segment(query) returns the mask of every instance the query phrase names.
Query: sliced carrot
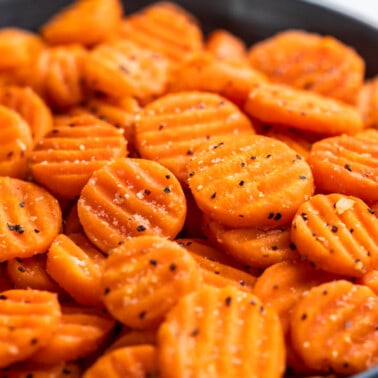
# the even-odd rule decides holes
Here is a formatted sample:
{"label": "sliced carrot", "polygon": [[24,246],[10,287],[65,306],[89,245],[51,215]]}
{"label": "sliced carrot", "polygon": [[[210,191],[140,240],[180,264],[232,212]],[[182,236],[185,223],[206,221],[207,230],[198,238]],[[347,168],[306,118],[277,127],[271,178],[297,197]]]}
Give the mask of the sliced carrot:
{"label": "sliced carrot", "polygon": [[[197,263],[199,265],[203,283],[214,287],[221,288],[228,286],[237,286],[241,291],[251,292],[256,280],[256,277],[242,270],[220,262],[214,258],[209,258],[210,255],[216,255],[220,253],[216,250],[213,253],[213,248],[200,241],[189,239],[176,239],[177,243],[187,249]],[[210,253],[206,252],[210,249]]]}
{"label": "sliced carrot", "polygon": [[363,118],[364,123],[365,127],[373,127],[378,128],[378,74],[377,76],[364,82],[364,84],[360,91],[358,95],[357,107]]}
{"label": "sliced carrot", "polygon": [[86,62],[84,75],[87,86],[93,91],[97,91],[112,97],[132,96],[143,102],[147,102],[165,92],[168,79],[168,62],[165,57],[154,52],[141,47],[134,43],[128,40],[123,40],[111,43],[101,44],[95,47],[90,53]]}
{"label": "sliced carrot", "polygon": [[40,348],[32,355],[28,359],[28,361],[43,364],[57,364],[63,362],[78,360],[80,358],[86,357],[98,350],[105,340],[115,325],[115,320],[108,315],[99,311],[88,310],[84,307],[78,306],[62,305],[62,314],[59,322],[52,336],[47,344]]}
{"label": "sliced carrot", "polygon": [[356,279],[356,283],[367,286],[378,295],[378,269],[374,269],[366,273],[362,276]]}
{"label": "sliced carrot", "polygon": [[261,83],[252,88],[244,107],[246,113],[265,123],[279,125],[282,127],[292,127],[296,129],[308,131],[325,135],[337,135],[343,133],[352,134],[363,129],[363,124],[362,119],[356,108],[333,99],[312,93],[282,85],[265,83]]}
{"label": "sliced carrot", "polygon": [[189,186],[199,207],[205,214],[223,224],[234,228],[249,227],[279,226],[290,222],[300,204],[313,192],[313,180],[310,168],[301,156],[285,144],[272,138],[259,135],[244,135],[241,139],[231,135],[215,138],[209,143],[205,144],[195,152],[188,165],[189,179]]}
{"label": "sliced carrot", "polygon": [[250,91],[253,86],[261,82],[266,82],[265,76],[259,72],[253,69],[246,62],[219,59],[206,52],[201,52],[193,55],[184,62],[176,67],[176,70],[172,73],[169,88],[169,92],[177,92],[193,90],[212,92],[217,93],[233,102],[238,106],[242,106],[248,97]]}
{"label": "sliced carrot", "polygon": [[307,365],[316,369],[320,369],[326,373],[331,371],[343,375],[349,375],[360,372],[378,364],[377,324],[378,320],[378,297],[367,287],[353,284],[344,280],[338,280],[314,287],[297,303],[293,309],[291,320],[291,334],[294,346]]}
{"label": "sliced carrot", "polygon": [[129,40],[143,47],[156,52],[165,56],[172,62],[180,62],[188,58],[190,55],[203,48],[203,39],[202,32],[198,24],[193,15],[177,4],[167,1],[153,4],[125,18],[120,28],[119,37],[125,40]]}
{"label": "sliced carrot", "polygon": [[132,346],[141,345],[156,345],[156,330],[131,330],[122,335],[111,344],[109,348],[106,349],[105,353],[108,353],[116,349]]}
{"label": "sliced carrot", "polygon": [[103,299],[105,306],[114,317],[123,323],[135,329],[154,329],[160,324],[166,314],[182,296],[195,290],[200,284],[200,272],[196,262],[188,252],[176,243],[157,236],[143,236],[130,239],[113,251],[107,259],[102,279]]}
{"label": "sliced carrot", "polygon": [[30,128],[34,147],[38,142],[52,127],[52,123],[53,123],[51,111],[44,102],[31,88],[16,86],[4,86],[0,88],[0,104],[1,104],[16,111],[28,124]]}
{"label": "sliced carrot", "polygon": [[125,157],[127,153],[127,142],[124,137],[122,131],[92,116],[78,116],[68,119],[66,124],[53,128],[36,146],[30,157],[30,171],[34,180],[47,188],[58,197],[72,199],[78,197],[82,189],[87,182],[92,173],[113,159]]}
{"label": "sliced carrot", "polygon": [[56,199],[44,189],[34,184],[29,182],[7,177],[0,177],[0,191],[1,195],[0,210],[0,233],[2,237],[0,245],[0,261],[10,260],[17,257],[22,258],[26,258],[46,251],[60,230],[62,221],[62,217],[59,205]]}
{"label": "sliced carrot", "polygon": [[272,265],[282,261],[293,260],[299,258],[295,245],[291,242],[290,235],[290,229],[287,224],[280,227],[268,228],[231,228],[223,225],[213,220],[205,215],[202,220],[204,233],[213,245],[215,245],[228,255],[246,266],[257,269],[264,269]]}
{"label": "sliced carrot", "polygon": [[378,267],[378,219],[373,212],[363,201],[356,197],[334,193],[327,195],[318,194],[314,196],[300,206],[292,222],[291,237],[296,246],[299,253],[320,268],[332,273],[353,277],[362,276],[365,272]]}
{"label": "sliced carrot", "polygon": [[241,291],[234,287],[228,287],[221,289],[206,287],[194,293],[184,296],[168,314],[158,332],[158,356],[161,373],[165,378],[190,376],[213,377],[282,377],[285,369],[285,349],[282,329],[278,316],[272,309],[265,307],[257,297],[249,293]]}
{"label": "sliced carrot", "polygon": [[227,30],[223,29],[215,29],[209,33],[206,40],[205,49],[213,54],[217,58],[226,60],[246,62],[248,58],[247,55],[247,48],[245,42],[238,37]]}
{"label": "sliced carrot", "polygon": [[121,0],[76,0],[70,5],[56,13],[42,26],[40,32],[44,39],[50,44],[65,44],[76,43],[88,46],[92,46],[105,40],[114,34],[117,30],[121,23],[123,12]]}
{"label": "sliced carrot", "polygon": [[8,176],[18,178],[25,178],[27,167],[27,160],[32,148],[32,137],[29,125],[13,110],[0,105],[0,137],[2,142],[0,148],[0,176]]}
{"label": "sliced carrot", "polygon": [[354,104],[356,100],[356,96],[362,85],[365,71],[365,63],[362,57],[353,49],[334,37],[321,35],[298,30],[288,30],[277,34],[252,46],[249,52],[249,60],[253,67],[265,73],[272,81],[311,91],[349,103]]}
{"label": "sliced carrot", "polygon": [[49,292],[36,290],[17,290],[13,289],[0,293],[0,328],[1,332],[0,347],[0,368],[4,368],[15,362],[24,360],[31,355],[38,349],[46,345],[49,341],[58,324],[61,314],[60,306],[55,294]]}
{"label": "sliced carrot", "polygon": [[65,289],[75,300],[79,304],[90,306],[101,306],[101,279],[106,259],[104,255],[94,247],[84,235],[80,234],[72,234],[67,236],[63,234],[58,235],[52,243],[47,254],[47,271],[61,287]]}
{"label": "sliced carrot", "polygon": [[67,235],[73,234],[76,233],[84,233],[84,231],[79,219],[78,215],[77,206],[77,202],[74,202],[67,213],[64,219],[63,226],[63,233]]}
{"label": "sliced carrot", "polygon": [[254,130],[248,118],[232,103],[219,95],[203,92],[190,91],[163,96],[146,106],[138,116],[135,126],[136,147],[143,158],[157,161],[171,170],[182,183],[186,183],[187,173],[187,165],[197,147],[216,136],[241,136],[254,134]]}
{"label": "sliced carrot", "polygon": [[158,377],[158,367],[156,359],[156,347],[149,345],[137,345],[117,349],[101,357],[88,369],[84,373],[83,378],[101,378],[105,377],[124,378],[124,377],[133,378]]}
{"label": "sliced carrot", "polygon": [[108,164],[94,173],[82,190],[78,204],[78,213],[80,221],[88,238],[101,250],[107,253],[129,238],[144,235],[156,235],[172,239],[177,236],[184,223],[186,212],[185,195],[176,177],[159,163],[143,159],[121,158]]}

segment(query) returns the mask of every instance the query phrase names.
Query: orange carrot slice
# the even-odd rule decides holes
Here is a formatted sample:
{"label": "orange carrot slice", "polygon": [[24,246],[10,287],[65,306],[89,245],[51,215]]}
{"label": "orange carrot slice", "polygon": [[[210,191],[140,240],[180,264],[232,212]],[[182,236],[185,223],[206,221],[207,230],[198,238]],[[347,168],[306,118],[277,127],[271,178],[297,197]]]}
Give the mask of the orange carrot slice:
{"label": "orange carrot slice", "polygon": [[137,345],[117,349],[101,357],[84,373],[83,378],[100,378],[107,377],[122,378],[124,377],[133,378],[158,377],[158,365],[156,359],[156,347],[149,345]]}
{"label": "orange carrot slice", "polygon": [[244,107],[246,113],[265,123],[279,125],[326,135],[335,135],[343,133],[352,134],[363,129],[363,124],[362,119],[356,108],[335,100],[313,93],[276,84],[261,83],[252,88]]}
{"label": "orange carrot slice", "polygon": [[72,361],[89,356],[100,348],[115,325],[115,321],[110,316],[99,311],[89,310],[83,307],[79,306],[62,305],[62,314],[59,322],[55,329],[52,336],[47,344],[40,348],[32,355],[28,359],[28,361],[43,364],[57,364],[63,362]]}
{"label": "orange carrot slice", "polygon": [[294,306],[291,321],[291,334],[294,346],[307,365],[327,373],[331,370],[336,373],[346,375],[357,373],[374,366],[378,363],[377,325],[378,319],[378,298],[368,287],[352,284],[344,279],[320,285],[313,288]]}
{"label": "orange carrot slice", "polygon": [[378,266],[378,219],[370,208],[359,198],[335,193],[327,195],[319,194],[314,196],[300,206],[292,222],[291,237],[296,246],[299,253],[320,268],[332,273],[353,277],[360,277],[366,272]]}
{"label": "orange carrot slice", "polygon": [[299,256],[296,251],[295,245],[291,242],[290,233],[290,229],[287,224],[280,227],[270,228],[231,228],[223,225],[213,220],[205,215],[202,220],[204,233],[213,245],[215,245],[228,255],[246,266],[258,269],[264,269],[278,262],[297,259]]}
{"label": "orange carrot slice", "polygon": [[162,376],[167,378],[181,376],[222,377],[282,377],[285,367],[285,350],[282,330],[280,322],[276,313],[268,307],[263,306],[262,302],[254,295],[241,291],[234,287],[228,287],[221,289],[207,287],[182,298],[178,303],[168,314],[158,332],[158,357]]}
{"label": "orange carrot slice", "polygon": [[60,229],[62,221],[62,217],[59,205],[56,199],[45,190],[35,184],[8,177],[0,177],[0,191],[1,195],[0,210],[0,233],[2,236],[2,241],[0,244],[0,261],[10,260],[17,257],[22,258],[26,258],[46,251],[58,233]]}
{"label": "orange carrot slice", "polygon": [[61,313],[59,304],[55,294],[43,291],[35,290],[9,290],[0,293],[0,328],[1,332],[0,345],[0,368],[4,368],[15,362],[24,360],[31,355],[38,349],[47,344],[57,326]]}
{"label": "orange carrot slice", "polygon": [[234,228],[251,227],[277,226],[290,222],[297,209],[306,197],[312,194],[313,188],[313,181],[311,171],[307,163],[293,150],[283,143],[272,138],[259,135],[243,135],[243,139],[228,135],[219,137],[204,145],[196,151],[188,165],[189,179],[189,186],[200,209],[207,215],[223,224]]}
{"label": "orange carrot slice", "polygon": [[58,197],[72,199],[79,196],[82,189],[93,172],[101,167],[109,161],[118,158],[125,157],[127,153],[127,142],[124,137],[122,131],[92,116],[78,116],[68,119],[66,124],[53,128],[39,143],[35,148],[30,157],[30,170],[34,180],[47,188]]}
{"label": "orange carrot slice", "polygon": [[47,271],[61,287],[65,289],[75,300],[79,304],[90,306],[101,306],[101,278],[105,263],[105,256],[93,246],[83,234],[74,234],[68,235],[60,234],[55,238],[50,247],[47,256]]}
{"label": "orange carrot slice", "polygon": [[378,76],[366,81],[360,91],[358,95],[357,107],[363,118],[364,123],[365,127],[378,127]]}
{"label": "orange carrot slice", "polygon": [[182,183],[186,183],[187,173],[187,165],[192,156],[195,149],[200,145],[216,136],[230,135],[234,137],[240,135],[254,134],[253,128],[247,117],[233,104],[219,95],[203,92],[182,92],[161,97],[145,107],[138,116],[135,126],[136,147],[143,158],[157,161],[171,170]]}
{"label": "orange carrot slice", "polygon": [[143,102],[147,102],[165,92],[168,78],[168,63],[165,57],[154,52],[140,47],[136,44],[128,40],[123,40],[111,43],[98,45],[90,52],[86,62],[84,75],[87,86],[93,91],[101,92],[111,97],[115,97],[132,96]]}
{"label": "orange carrot slice", "polygon": [[316,187],[320,191],[329,193],[334,192],[355,196],[367,201],[378,201],[378,151],[376,147],[378,140],[378,131],[373,129],[360,132],[353,136],[344,135],[323,139],[313,145],[308,160],[313,173]]}
{"label": "orange carrot slice", "polygon": [[16,111],[28,124],[30,128],[34,147],[38,142],[52,127],[52,116],[51,111],[44,102],[31,88],[15,86],[4,86],[0,88],[0,104],[1,104]]}
{"label": "orange carrot slice", "polygon": [[367,286],[378,295],[378,269],[374,269],[366,273],[362,276],[356,279],[356,283]]}
{"label": "orange carrot slice", "polygon": [[209,53],[201,52],[192,56],[178,66],[172,75],[169,87],[169,92],[178,92],[194,90],[212,92],[217,93],[233,102],[238,106],[242,106],[248,97],[250,91],[253,86],[261,82],[265,82],[266,78],[259,72],[252,69],[249,65],[244,62],[218,59]]}
{"label": "orange carrot slice", "polygon": [[125,40],[129,40],[143,47],[156,52],[165,56],[172,62],[180,62],[188,58],[190,55],[203,48],[203,38],[201,30],[193,15],[178,5],[171,2],[166,1],[153,4],[125,18],[120,28],[119,37]]}
{"label": "orange carrot slice", "polygon": [[311,91],[349,103],[354,104],[356,100],[356,96],[362,85],[365,71],[365,64],[363,59],[355,50],[333,37],[320,35],[298,30],[288,30],[277,34],[272,37],[252,46],[249,52],[249,60],[253,67],[265,73],[272,81]]}
{"label": "orange carrot slice", "polygon": [[16,112],[1,105],[0,106],[0,137],[2,141],[0,149],[0,175],[20,178],[24,178],[26,174],[27,162],[27,158],[31,151],[32,147],[32,136],[29,126]]}
{"label": "orange carrot slice", "polygon": [[92,46],[105,40],[116,32],[121,23],[123,12],[121,1],[117,0],[78,0],[64,9],[54,14],[42,27],[40,32],[44,39],[50,44],[63,44],[76,43],[88,46]]}
{"label": "orange carrot slice", "polygon": [[152,329],[157,327],[161,322],[166,314],[182,296],[198,288],[200,283],[200,276],[199,269],[195,261],[187,251],[176,243],[157,236],[140,236],[129,240],[113,251],[107,259],[102,279],[103,299],[105,306],[112,315],[124,324],[136,329]]}
{"label": "orange carrot slice", "polygon": [[156,162],[143,159],[121,158],[94,172],[82,191],[78,203],[78,216],[87,236],[99,249],[106,253],[126,240],[132,237],[144,235],[156,235],[173,239],[180,231],[184,223],[186,212],[185,196],[179,182],[171,172]]}

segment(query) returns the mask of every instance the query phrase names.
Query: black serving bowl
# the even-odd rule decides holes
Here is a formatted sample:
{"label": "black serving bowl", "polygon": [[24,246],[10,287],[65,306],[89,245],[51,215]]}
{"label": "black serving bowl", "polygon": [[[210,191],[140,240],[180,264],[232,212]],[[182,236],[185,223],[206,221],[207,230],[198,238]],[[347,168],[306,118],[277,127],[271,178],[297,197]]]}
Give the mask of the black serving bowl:
{"label": "black serving bowl", "polygon": [[[367,77],[378,75],[378,25],[369,24],[349,14],[343,13],[336,9],[320,6],[303,0],[171,0],[181,5],[196,16],[205,33],[216,28],[225,28],[242,38],[249,45],[257,41],[268,37],[282,30],[294,28],[331,35],[351,46],[363,57],[366,63],[366,73]],[[63,0],[0,0],[0,27],[7,26],[15,26],[35,30],[49,18],[54,13],[73,1]],[[130,13],[152,3],[152,0],[125,0],[125,13]],[[378,378],[378,367],[357,375],[350,378]]]}

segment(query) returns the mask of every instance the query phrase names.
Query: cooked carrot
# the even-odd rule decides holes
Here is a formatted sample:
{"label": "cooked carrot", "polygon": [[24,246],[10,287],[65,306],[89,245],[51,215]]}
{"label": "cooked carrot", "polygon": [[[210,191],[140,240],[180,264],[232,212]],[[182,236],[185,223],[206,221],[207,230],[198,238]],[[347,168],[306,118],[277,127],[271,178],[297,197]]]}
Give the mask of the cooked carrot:
{"label": "cooked carrot", "polygon": [[378,140],[378,131],[374,129],[368,129],[352,136],[342,135],[323,139],[313,145],[308,160],[312,170],[316,187],[320,191],[327,193],[335,192],[358,197],[366,201],[378,201],[378,151],[376,147]]}
{"label": "cooked carrot", "polygon": [[52,127],[52,123],[53,123],[51,111],[44,102],[31,88],[16,86],[4,86],[0,88],[0,104],[12,109],[16,111],[28,124],[30,128],[34,147],[38,142]]}
{"label": "cooked carrot", "polygon": [[367,286],[378,295],[378,269],[374,269],[366,273],[362,276],[356,279],[356,283]]}
{"label": "cooked carrot", "polygon": [[79,306],[62,305],[62,314],[59,322],[52,336],[47,344],[40,348],[32,355],[28,359],[28,361],[43,364],[55,364],[63,362],[73,361],[90,355],[98,350],[115,325],[115,321],[107,314],[97,311],[89,310],[83,307]]}
{"label": "cooked carrot", "polygon": [[378,364],[377,324],[378,320],[378,297],[367,287],[353,284],[344,280],[338,280],[314,287],[297,303],[293,309],[291,320],[291,334],[294,346],[307,365],[316,369],[320,369],[325,373],[332,371],[338,374],[349,375],[360,372]]}
{"label": "cooked carrot", "polygon": [[73,234],[76,233],[84,233],[84,231],[79,219],[78,215],[77,206],[77,202],[74,202],[67,213],[64,219],[63,226],[63,233],[67,235]]}
{"label": "cooked carrot", "polygon": [[91,90],[103,93],[111,97],[115,97],[132,96],[145,103],[165,92],[168,79],[168,62],[165,57],[154,52],[138,46],[138,45],[128,40],[123,40],[111,43],[101,44],[95,47],[89,54],[85,66],[84,78],[87,86]]}
{"label": "cooked carrot", "polygon": [[241,136],[254,134],[254,130],[248,118],[232,103],[219,95],[203,92],[190,91],[163,96],[146,106],[140,113],[135,124],[136,147],[143,158],[157,161],[172,171],[181,183],[185,184],[187,176],[187,165],[197,147],[216,136]]}
{"label": "cooked carrot", "polygon": [[118,36],[124,40],[129,40],[143,47],[156,52],[165,56],[172,62],[181,62],[203,48],[203,38],[201,29],[192,14],[173,2],[163,1],[165,2],[158,2],[142,9],[135,13],[126,17],[122,23]]}
{"label": "cooked carrot", "polygon": [[1,140],[0,153],[0,176],[8,176],[18,178],[25,178],[27,167],[27,160],[32,148],[32,137],[29,125],[13,110],[0,105],[0,136]]}
{"label": "cooked carrot", "polygon": [[40,141],[31,154],[30,161],[30,171],[34,180],[47,188],[58,197],[72,199],[78,197],[82,189],[87,182],[92,173],[113,159],[125,157],[127,153],[127,142],[123,135],[122,131],[105,122],[99,120],[93,116],[79,116],[68,119],[66,124],[54,128]]}
{"label": "cooked carrot", "polygon": [[206,216],[202,218],[203,231],[212,244],[216,246],[233,258],[246,266],[257,269],[264,269],[272,265],[282,261],[293,260],[299,258],[295,245],[291,242],[290,235],[290,227],[286,224],[280,227],[268,228],[231,228],[223,225],[213,220]]}
{"label": "cooked carrot", "polygon": [[226,60],[231,61],[236,61],[247,62],[247,48],[245,42],[238,37],[227,30],[223,29],[215,29],[209,33],[206,40],[205,49],[213,54],[217,58]]}
{"label": "cooked carrot", "polygon": [[36,57],[29,68],[29,73],[25,80],[25,84],[31,86],[47,103],[54,111],[63,111],[82,102],[85,95],[83,81],[84,64],[87,58],[87,51],[80,45],[67,45],[47,48]]}
{"label": "cooked carrot", "polygon": [[311,91],[349,103],[354,104],[358,92],[362,85],[365,71],[365,63],[362,57],[353,49],[334,37],[321,35],[298,30],[288,30],[277,34],[252,46],[249,52],[249,60],[253,67],[260,70],[275,82],[289,85],[295,88]]}
{"label": "cooked carrot", "polygon": [[165,378],[190,376],[213,377],[282,377],[285,369],[285,349],[282,329],[277,314],[271,309],[267,307],[254,295],[241,291],[234,287],[228,287],[221,289],[207,287],[182,298],[178,303],[168,314],[158,332],[158,356],[161,373]]}
{"label": "cooked carrot", "polygon": [[47,271],[55,281],[73,297],[77,303],[88,306],[101,306],[101,278],[105,264],[106,257],[94,247],[84,235],[80,234],[72,234],[67,236],[63,234],[58,235],[52,243],[47,254]]}
{"label": "cooked carrot", "polygon": [[190,253],[176,243],[157,236],[141,236],[130,239],[113,251],[111,255],[107,258],[102,280],[103,300],[108,311],[121,322],[135,329],[154,329],[160,324],[166,314],[182,296],[197,289],[200,284],[200,273],[199,268]]}
{"label": "cooked carrot", "polygon": [[83,378],[101,378],[105,377],[120,378],[135,378],[158,377],[158,365],[156,359],[156,347],[149,345],[139,345],[135,346],[129,346],[117,349],[101,357],[88,369],[84,373]]}
{"label": "cooked carrot", "polygon": [[378,219],[370,208],[360,198],[334,193],[327,195],[319,194],[314,196],[300,206],[292,222],[291,237],[301,255],[323,270],[333,273],[353,277],[358,277],[378,266]]}
{"label": "cooked carrot", "polygon": [[88,46],[92,46],[105,40],[114,34],[120,26],[123,14],[122,4],[120,0],[76,0],[70,5],[56,13],[41,27],[40,32],[44,39],[50,44],[65,44],[76,43]]}
{"label": "cooked carrot", "polygon": [[156,345],[156,330],[132,330],[127,332],[122,335],[111,344],[109,348],[106,349],[105,353],[108,353],[116,349],[132,346],[141,345]]}
{"label": "cooked carrot", "polygon": [[196,151],[188,165],[189,179],[189,186],[199,207],[205,214],[223,224],[233,228],[250,227],[279,226],[290,222],[300,204],[313,192],[313,180],[310,168],[301,156],[285,144],[275,139],[259,135],[248,135],[244,134],[242,138],[236,138],[232,135],[227,135],[213,139]]}
{"label": "cooked carrot", "polygon": [[[187,249],[199,266],[202,279],[204,284],[220,288],[228,286],[237,286],[241,291],[251,292],[257,277],[242,270],[216,260],[216,258],[209,257],[212,255],[223,255],[210,246],[205,244],[204,242],[193,239],[176,239],[177,243]],[[228,259],[226,259],[222,256],[224,261]]]}
{"label": "cooked carrot", "polygon": [[193,90],[212,92],[225,97],[239,106],[243,106],[248,97],[250,91],[252,87],[259,83],[267,80],[263,74],[251,68],[247,63],[238,61],[232,61],[219,59],[206,52],[201,52],[193,55],[184,62],[176,67],[175,71],[171,75],[169,87],[169,92],[177,92]]}
{"label": "cooked carrot", "polygon": [[14,290],[5,291],[0,293],[0,331],[1,335],[0,342],[0,368],[4,368],[15,362],[24,360],[31,355],[37,350],[48,343],[58,324],[61,314],[60,306],[55,294],[49,292],[36,290]]}
{"label": "cooked carrot", "polygon": [[56,199],[44,189],[34,184],[29,182],[7,177],[0,177],[0,191],[1,195],[0,208],[0,233],[2,236],[0,246],[0,261],[5,261],[16,257],[25,258],[45,252],[60,230],[62,221],[62,217],[59,205]]}
{"label": "cooked carrot", "polygon": [[336,135],[344,133],[351,134],[361,130],[363,127],[362,119],[356,108],[333,99],[312,93],[282,85],[266,83],[260,83],[251,90],[244,107],[246,113],[265,123],[278,125],[282,127],[292,127],[296,129],[308,131],[325,135]]}
{"label": "cooked carrot", "polygon": [[253,292],[257,296],[268,306],[272,307],[277,313],[281,320],[285,336],[287,336],[292,308],[306,292],[315,286],[337,279],[337,276],[313,267],[307,262],[298,260],[296,261],[285,261],[277,263],[267,268],[256,281]]}
{"label": "cooked carrot", "polygon": [[358,95],[357,107],[359,111],[362,116],[365,127],[373,127],[378,128],[378,74],[377,76],[366,81],[364,83]]}
{"label": "cooked carrot", "polygon": [[143,159],[121,158],[108,164],[94,173],[82,190],[78,204],[78,216],[87,236],[97,247],[105,253],[110,253],[111,249],[116,247],[127,239],[137,236],[146,235],[156,235],[172,239],[177,236],[184,223],[186,212],[185,195],[176,177],[167,169],[156,162]]}

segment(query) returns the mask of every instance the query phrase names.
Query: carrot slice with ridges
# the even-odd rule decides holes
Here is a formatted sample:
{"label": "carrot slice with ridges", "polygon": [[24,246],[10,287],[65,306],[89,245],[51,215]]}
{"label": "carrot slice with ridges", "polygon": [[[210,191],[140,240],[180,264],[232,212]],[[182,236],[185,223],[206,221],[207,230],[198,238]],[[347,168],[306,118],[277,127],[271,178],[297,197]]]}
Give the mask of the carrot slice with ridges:
{"label": "carrot slice with ridges", "polygon": [[375,77],[365,82],[358,95],[357,107],[359,111],[362,116],[365,127],[378,127],[378,76]]}

